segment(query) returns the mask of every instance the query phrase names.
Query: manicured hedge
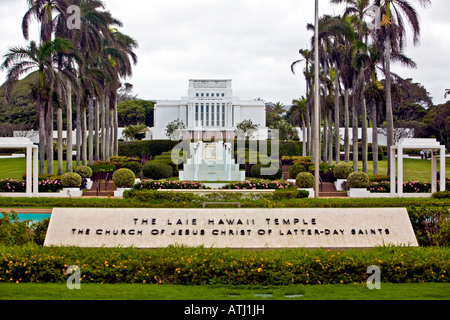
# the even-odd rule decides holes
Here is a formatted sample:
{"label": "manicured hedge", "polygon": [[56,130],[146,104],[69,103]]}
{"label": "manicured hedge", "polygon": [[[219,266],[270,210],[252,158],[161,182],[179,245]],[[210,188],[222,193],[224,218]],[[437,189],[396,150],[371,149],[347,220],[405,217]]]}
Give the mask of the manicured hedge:
{"label": "manicured hedge", "polygon": [[150,141],[144,141],[122,142],[119,143],[119,156],[136,157],[144,156],[153,157],[160,155],[165,152],[171,151],[174,147],[180,143],[175,141],[167,140],[152,140]]}
{"label": "manicured hedge", "polygon": [[[154,157],[170,151],[181,142],[177,141],[165,140],[152,140],[150,141],[144,141],[122,142],[119,143],[119,156],[135,157],[138,156],[152,156]],[[280,156],[298,156],[302,154],[302,142],[290,141],[280,141],[279,148]],[[270,140],[267,144],[268,155],[272,154],[271,153],[271,145]],[[234,145],[236,151],[237,149],[238,141],[234,140]],[[248,148],[248,140],[246,143],[246,148]]]}
{"label": "manicured hedge", "polygon": [[301,249],[273,251],[258,251],[219,249],[173,247],[150,250],[127,249],[123,248],[111,249],[48,248],[33,246],[24,247],[0,247],[0,282],[16,283],[31,282],[42,282],[65,283],[69,276],[63,273],[66,268],[76,264],[81,270],[81,283],[122,283],[172,284],[191,285],[225,284],[238,285],[252,284],[256,285],[321,284],[337,284],[366,283],[368,277],[367,268],[373,265],[380,267],[382,282],[398,283],[449,282],[450,248],[407,248],[385,247],[367,250],[334,251]]}

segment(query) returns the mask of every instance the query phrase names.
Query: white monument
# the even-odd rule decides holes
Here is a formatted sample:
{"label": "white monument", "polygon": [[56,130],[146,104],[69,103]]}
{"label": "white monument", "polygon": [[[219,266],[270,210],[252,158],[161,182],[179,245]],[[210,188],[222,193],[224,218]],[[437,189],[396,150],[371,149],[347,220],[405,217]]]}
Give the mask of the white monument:
{"label": "white monument", "polygon": [[188,158],[184,164],[184,171],[179,171],[179,177],[181,181],[245,181],[245,171],[240,171],[239,164],[236,164],[234,158],[233,147],[231,143],[224,143],[223,141],[207,143],[200,141],[198,142],[190,143],[190,158]]}
{"label": "white monument", "polygon": [[26,149],[26,196],[30,197],[34,195],[38,195],[38,156],[38,146],[33,143],[30,138],[0,138],[0,149],[4,148],[11,149]]}
{"label": "white monument", "polygon": [[263,140],[267,139],[268,131],[266,127],[266,118],[265,105],[263,101],[245,100],[241,100],[233,95],[231,80],[189,80],[189,88],[187,97],[183,97],[179,100],[158,100],[155,106],[155,127],[151,129],[151,135],[154,140],[167,140],[168,138],[165,133],[168,124],[175,120],[180,120],[185,124],[186,128],[182,133],[184,139],[190,139],[210,141],[213,136],[218,140],[227,140],[234,139],[237,124],[245,120],[250,120],[259,126],[257,134],[257,139]]}
{"label": "white monument", "polygon": [[[396,145],[391,147],[391,164],[392,168],[391,177],[391,196],[404,197],[403,186],[403,153],[405,149],[410,149],[427,150],[431,151],[433,155],[431,160],[432,162],[432,193],[437,192],[437,157],[440,156],[440,191],[445,191],[446,187],[446,160],[445,145],[441,145],[436,139],[401,139]],[[396,174],[395,169],[396,160],[398,161],[397,168],[398,166],[397,188],[395,188],[396,182]]]}

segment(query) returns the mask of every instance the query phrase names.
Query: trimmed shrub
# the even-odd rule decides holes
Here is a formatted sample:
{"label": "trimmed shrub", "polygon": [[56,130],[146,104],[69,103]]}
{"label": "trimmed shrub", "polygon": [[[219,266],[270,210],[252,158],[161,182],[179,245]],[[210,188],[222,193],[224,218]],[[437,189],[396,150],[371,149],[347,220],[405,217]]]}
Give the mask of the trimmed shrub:
{"label": "trimmed shrub", "polygon": [[432,198],[437,199],[450,199],[450,192],[448,189],[447,191],[437,192],[432,195]]}
{"label": "trimmed shrub", "polygon": [[135,175],[137,177],[141,174],[143,167],[140,163],[134,161],[130,161],[122,164],[122,168],[128,169],[132,171]]}
{"label": "trimmed shrub", "polygon": [[80,175],[82,178],[87,179],[91,178],[93,174],[93,170],[88,166],[79,166],[75,168],[74,172]]}
{"label": "trimmed shrub", "polygon": [[363,172],[355,172],[351,174],[350,174],[347,179],[347,183],[349,188],[368,188],[369,186],[369,180],[368,175]]}
{"label": "trimmed shrub", "polygon": [[159,192],[156,190],[128,190],[124,192],[124,199],[137,199],[141,201],[147,202],[151,202],[153,201],[157,202],[162,201],[169,201],[173,203],[191,202],[196,200],[201,201],[199,200],[205,201],[201,197],[196,195],[192,193],[165,192]]}
{"label": "trimmed shrub", "polygon": [[288,189],[279,189],[274,192],[272,198],[273,200],[292,199],[299,199],[308,198],[309,196],[309,192],[304,190]]}
{"label": "trimmed shrub", "polygon": [[159,180],[162,179],[166,179],[172,176],[173,174],[173,169],[170,165],[157,161],[150,161],[144,166],[143,171],[144,176],[149,179]]}
{"label": "trimmed shrub", "polygon": [[334,169],[334,175],[336,179],[347,179],[348,177],[352,172],[352,168],[349,164],[345,163],[339,163]]}
{"label": "trimmed shrub", "polygon": [[135,174],[130,169],[122,168],[124,169],[120,169],[115,172],[114,173],[112,179],[116,186],[120,188],[130,188],[134,186],[135,182]]}
{"label": "trimmed shrub", "polygon": [[289,175],[290,179],[296,179],[299,173],[306,172],[306,169],[304,165],[294,165],[289,167]]}
{"label": "trimmed shrub", "polygon": [[82,177],[77,173],[69,173],[71,172],[64,174],[61,179],[61,184],[62,182],[63,187],[68,188],[77,188],[81,187],[82,183]]}
{"label": "trimmed shrub", "polygon": [[297,188],[313,188],[314,186],[314,177],[311,173],[307,172],[301,172],[296,178]]}

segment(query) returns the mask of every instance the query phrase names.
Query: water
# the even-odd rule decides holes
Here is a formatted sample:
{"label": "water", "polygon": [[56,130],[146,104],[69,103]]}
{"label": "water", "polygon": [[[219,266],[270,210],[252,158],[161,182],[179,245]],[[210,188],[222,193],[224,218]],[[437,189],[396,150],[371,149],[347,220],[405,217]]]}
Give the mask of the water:
{"label": "water", "polygon": [[29,213],[25,214],[17,214],[18,217],[20,221],[31,221],[31,223],[41,222],[45,219],[47,219],[51,217],[51,214],[38,214]]}

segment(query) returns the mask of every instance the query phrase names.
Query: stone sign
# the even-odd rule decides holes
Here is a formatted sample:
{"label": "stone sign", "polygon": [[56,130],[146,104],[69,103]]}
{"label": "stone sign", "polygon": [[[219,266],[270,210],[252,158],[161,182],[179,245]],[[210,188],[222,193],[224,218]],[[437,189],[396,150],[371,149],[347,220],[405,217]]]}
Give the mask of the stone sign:
{"label": "stone sign", "polygon": [[386,245],[411,246],[418,246],[412,226],[406,209],[399,208],[353,209],[181,209],[54,209],[47,234],[45,246],[112,247],[158,248],[172,245],[199,246],[223,248],[245,248],[249,249],[268,248],[367,248]]}

